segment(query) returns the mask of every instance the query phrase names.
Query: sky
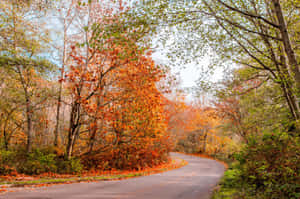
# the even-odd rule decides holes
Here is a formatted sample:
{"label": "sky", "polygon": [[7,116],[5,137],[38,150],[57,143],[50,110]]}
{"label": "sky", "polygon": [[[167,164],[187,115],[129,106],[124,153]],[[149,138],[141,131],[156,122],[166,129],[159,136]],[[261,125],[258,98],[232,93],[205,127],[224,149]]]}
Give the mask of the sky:
{"label": "sky", "polygon": [[[179,79],[180,84],[180,88],[181,88],[187,92],[187,97],[186,95],[187,102],[191,102],[196,99],[195,98],[192,93],[188,91],[189,90],[185,88],[193,88],[197,87],[197,81],[202,75],[206,75],[202,71],[206,69],[210,65],[211,61],[211,56],[213,55],[208,53],[208,54],[203,57],[199,62],[198,64],[196,63],[192,63],[188,64],[183,67],[179,66],[173,67],[171,69],[172,74],[176,74],[177,79]],[[162,52],[161,51],[157,51],[153,53],[152,57],[154,61],[158,64],[168,64],[168,59],[166,55]],[[211,75],[210,74],[208,79],[212,82],[216,82],[222,79],[224,74],[222,70],[223,69],[219,67],[213,72],[215,73]]]}
{"label": "sky", "polygon": [[[185,66],[185,68],[180,67],[180,66],[171,68],[172,74],[178,74],[178,76],[181,81],[181,86],[184,87],[191,87],[196,86],[196,82],[199,77],[200,74],[198,69],[199,67],[198,65],[194,64],[189,64]],[[157,64],[168,64],[168,59],[166,55],[159,51],[156,52],[152,54],[154,55],[152,57]],[[205,59],[207,60],[203,60],[203,65],[208,65],[209,63],[209,59]]]}

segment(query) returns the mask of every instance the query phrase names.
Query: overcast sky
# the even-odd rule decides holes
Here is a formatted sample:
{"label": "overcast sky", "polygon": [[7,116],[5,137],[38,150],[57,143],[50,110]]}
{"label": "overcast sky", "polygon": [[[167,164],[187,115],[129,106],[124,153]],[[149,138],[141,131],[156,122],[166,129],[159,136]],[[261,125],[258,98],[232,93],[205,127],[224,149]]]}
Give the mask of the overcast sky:
{"label": "overcast sky", "polygon": [[[172,74],[178,74],[178,76],[177,76],[180,81],[180,87],[184,89],[187,93],[187,101],[190,102],[194,100],[192,93],[188,92],[188,90],[184,88],[189,88],[196,87],[197,85],[197,80],[202,77],[200,76],[206,75],[206,74],[202,72],[205,71],[208,67],[211,61],[210,61],[212,54],[206,54],[208,55],[204,56],[198,64],[194,63],[188,64],[183,67],[181,66],[176,66],[171,68]],[[160,51],[156,51],[152,56],[156,63],[161,64],[167,64],[168,66],[168,61],[169,61],[167,57],[163,52]],[[223,77],[224,73],[222,72],[222,68],[216,68],[216,69],[213,74],[207,74],[208,79],[208,81],[212,82],[216,82],[220,81]]]}

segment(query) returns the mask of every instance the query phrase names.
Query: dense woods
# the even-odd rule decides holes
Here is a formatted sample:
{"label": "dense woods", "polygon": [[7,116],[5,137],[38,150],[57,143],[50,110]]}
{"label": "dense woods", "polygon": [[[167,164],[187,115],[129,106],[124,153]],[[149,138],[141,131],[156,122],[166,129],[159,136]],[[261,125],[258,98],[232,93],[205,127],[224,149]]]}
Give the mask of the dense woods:
{"label": "dense woods", "polygon": [[[184,1],[152,0],[134,4],[130,1],[90,0],[0,0],[0,175],[9,175],[15,172],[27,174],[58,173],[79,173],[85,170],[138,170],[158,166],[170,161],[169,151],[208,155],[227,162],[230,166],[213,198],[299,198],[300,144],[299,140],[300,122],[300,0],[188,0]],[[189,63],[195,63],[208,55],[214,55],[199,75],[198,86],[192,89],[196,95],[189,99],[172,72],[171,66],[184,67]],[[152,57],[158,45],[168,52],[168,64],[157,64]],[[210,73],[222,68],[224,76],[220,81],[211,81]]]}
{"label": "dense woods", "polygon": [[8,174],[15,169],[18,173],[37,174],[45,172],[57,172],[61,173],[78,172],[82,169],[138,169],[155,166],[168,161],[169,143],[164,111],[164,100],[163,93],[168,91],[158,87],[165,75],[164,67],[156,65],[152,59],[148,43],[141,40],[145,35],[144,29],[139,27],[128,27],[125,15],[128,9],[122,2],[82,1],[55,1],[51,3],[46,1],[3,1],[1,3],[1,69],[1,98],[0,109],[1,145],[0,170],[1,174]]}

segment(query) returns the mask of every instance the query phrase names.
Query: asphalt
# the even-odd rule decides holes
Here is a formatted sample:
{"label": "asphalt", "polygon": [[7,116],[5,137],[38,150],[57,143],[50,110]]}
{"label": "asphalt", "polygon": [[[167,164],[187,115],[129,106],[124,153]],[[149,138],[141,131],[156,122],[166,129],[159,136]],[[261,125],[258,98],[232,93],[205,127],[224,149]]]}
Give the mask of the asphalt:
{"label": "asphalt", "polygon": [[202,158],[180,154],[174,153],[170,155],[179,157],[188,161],[188,165],[181,168],[162,173],[149,176],[140,177],[117,181],[109,181],[91,182],[57,185],[33,189],[22,189],[18,191],[5,194],[0,196],[1,199],[209,199],[214,187],[222,176],[225,170],[224,166],[220,163],[210,159]]}

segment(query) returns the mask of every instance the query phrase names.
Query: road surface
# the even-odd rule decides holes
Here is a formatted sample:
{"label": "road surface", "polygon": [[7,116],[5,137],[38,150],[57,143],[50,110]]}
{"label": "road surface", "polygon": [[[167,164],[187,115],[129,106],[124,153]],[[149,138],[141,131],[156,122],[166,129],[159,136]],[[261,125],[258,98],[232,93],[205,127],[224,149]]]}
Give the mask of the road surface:
{"label": "road surface", "polygon": [[117,181],[105,181],[86,183],[79,183],[58,185],[30,190],[23,189],[20,191],[8,193],[4,195],[0,195],[0,199],[209,199],[213,188],[217,184],[225,169],[223,165],[215,161],[214,160],[172,153],[172,156],[176,156],[188,161],[188,165],[181,168],[166,172],[149,176],[140,177]]}

